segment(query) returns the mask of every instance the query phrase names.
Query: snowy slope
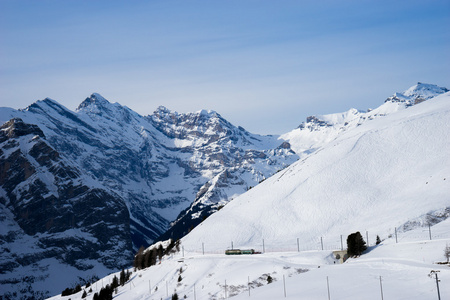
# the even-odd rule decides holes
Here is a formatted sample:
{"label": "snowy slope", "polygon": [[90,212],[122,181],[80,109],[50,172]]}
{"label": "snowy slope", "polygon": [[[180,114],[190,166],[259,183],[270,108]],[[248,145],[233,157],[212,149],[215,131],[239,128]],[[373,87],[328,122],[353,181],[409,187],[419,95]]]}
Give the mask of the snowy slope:
{"label": "snowy slope", "polygon": [[450,161],[448,157],[450,142],[450,94],[448,93],[412,107],[362,125],[344,133],[331,143],[318,150],[310,156],[295,163],[285,170],[278,173],[253,189],[234,200],[195,229],[182,241],[187,249],[198,249],[203,242],[211,250],[224,249],[234,242],[235,247],[253,247],[261,250],[263,238],[267,244],[279,244],[299,238],[303,246],[316,250],[321,238],[328,243],[339,244],[340,235],[346,235],[355,231],[368,232],[372,234],[385,237],[394,232],[394,228],[401,226],[413,219],[423,218],[428,214],[450,207]]}

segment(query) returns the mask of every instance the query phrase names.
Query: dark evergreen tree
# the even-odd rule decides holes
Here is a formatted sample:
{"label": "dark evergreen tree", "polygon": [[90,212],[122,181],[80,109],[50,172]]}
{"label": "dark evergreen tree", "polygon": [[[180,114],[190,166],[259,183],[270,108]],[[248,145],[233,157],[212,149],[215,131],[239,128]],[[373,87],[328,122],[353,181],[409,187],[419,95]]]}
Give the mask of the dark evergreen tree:
{"label": "dark evergreen tree", "polygon": [[157,259],[157,251],[154,249],[152,249],[150,253],[150,265],[156,265]]}
{"label": "dark evergreen tree", "polygon": [[87,297],[87,293],[84,289],[83,295],[82,293],[82,298],[86,298]]}
{"label": "dark evergreen tree", "polygon": [[72,289],[70,288],[66,288],[66,289],[62,291],[61,296],[67,296],[73,294],[72,291]]}
{"label": "dark evergreen tree", "polygon": [[100,300],[112,300],[113,289],[110,285],[106,285],[105,287],[101,289],[98,298]]}
{"label": "dark evergreen tree", "polygon": [[143,246],[141,246],[138,251],[136,255],[135,256],[133,265],[135,268],[140,269],[142,268],[143,254],[144,250],[145,250]]}
{"label": "dark evergreen tree", "polygon": [[131,273],[128,269],[126,272],[125,282],[129,280],[131,276],[132,272]]}
{"label": "dark evergreen tree", "polygon": [[347,239],[347,252],[349,257],[354,256],[358,256],[362,254],[367,248],[366,244],[360,232],[356,232],[349,235]]}
{"label": "dark evergreen tree", "polygon": [[183,276],[179,275],[178,280],[178,282],[181,282],[182,281],[182,277]]}
{"label": "dark evergreen tree", "polygon": [[178,239],[175,244],[176,250],[178,253],[180,250],[180,243],[181,243],[179,239]]}
{"label": "dark evergreen tree", "polygon": [[120,273],[119,282],[121,286],[125,286],[124,285],[126,282],[126,277],[124,269],[122,269],[122,271]]}
{"label": "dark evergreen tree", "polygon": [[174,293],[172,296],[172,300],[178,300],[179,299],[177,293]]}
{"label": "dark evergreen tree", "polygon": [[273,279],[269,274],[267,278],[267,283],[269,284],[273,282]]}
{"label": "dark evergreen tree", "polygon": [[119,286],[119,281],[117,277],[115,276],[114,275],[111,285],[113,289]]}
{"label": "dark evergreen tree", "polygon": [[162,258],[164,254],[164,251],[162,245],[160,245],[157,250],[157,255],[160,262],[162,261]]}
{"label": "dark evergreen tree", "polygon": [[147,268],[151,266],[151,254],[150,252],[152,251],[146,251],[144,255],[144,260],[143,258],[144,264],[144,268]]}
{"label": "dark evergreen tree", "polygon": [[377,234],[376,241],[376,245],[379,245],[381,242],[381,240],[379,236]]}

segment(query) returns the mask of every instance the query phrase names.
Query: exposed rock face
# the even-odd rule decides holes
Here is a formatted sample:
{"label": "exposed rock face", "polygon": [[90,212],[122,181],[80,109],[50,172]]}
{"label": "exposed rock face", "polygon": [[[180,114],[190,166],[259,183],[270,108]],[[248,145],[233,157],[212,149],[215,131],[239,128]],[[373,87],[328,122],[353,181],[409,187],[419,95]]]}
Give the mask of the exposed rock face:
{"label": "exposed rock face", "polygon": [[396,93],[385,100],[385,102],[398,102],[403,103],[408,106],[412,106],[432,98],[439,94],[445,93],[449,91],[446,87],[441,87],[431,84],[427,84],[419,82],[407,90],[401,93]]}
{"label": "exposed rock face", "polygon": [[[52,259],[80,270],[85,270],[87,275],[96,273],[90,260],[100,262],[109,269],[113,270],[122,265],[127,265],[132,255],[129,231],[129,214],[123,199],[103,189],[89,186],[87,180],[75,166],[61,158],[58,152],[49,146],[42,131],[35,125],[27,124],[17,118],[11,120],[0,127],[0,201],[1,211],[0,222],[2,226],[0,241],[2,251],[0,283],[8,287],[8,281],[4,276],[17,279],[25,268],[32,268],[39,265],[40,273],[27,272],[28,282],[21,280],[14,283],[14,290],[21,291],[20,297],[40,297],[46,295],[47,290],[34,289],[32,283],[45,280],[49,276],[47,259]],[[24,244],[29,248],[21,249]]]}

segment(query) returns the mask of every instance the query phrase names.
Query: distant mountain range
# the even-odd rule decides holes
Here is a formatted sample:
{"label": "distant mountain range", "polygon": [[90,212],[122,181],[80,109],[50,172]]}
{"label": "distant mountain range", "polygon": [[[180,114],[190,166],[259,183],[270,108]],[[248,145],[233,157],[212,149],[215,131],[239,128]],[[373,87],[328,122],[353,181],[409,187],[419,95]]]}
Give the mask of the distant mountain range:
{"label": "distant mountain range", "polygon": [[[310,117],[295,130],[280,136],[266,136],[253,134],[231,124],[214,111],[181,114],[160,106],[151,116],[143,116],[117,103],[111,103],[98,94],[93,94],[82,102],[74,112],[48,98],[37,102],[22,110],[0,108],[0,208],[0,244],[2,248],[0,282],[4,295],[19,297],[26,295],[40,297],[58,293],[81,278],[96,275],[101,275],[129,264],[136,248],[167,237],[180,238],[213,213],[241,194],[298,160],[310,156],[342,134],[368,122],[407,108],[449,91],[434,85],[419,83],[403,93],[397,93],[390,97],[378,108],[364,112],[352,109],[344,113]],[[71,275],[58,276],[62,272]]]}

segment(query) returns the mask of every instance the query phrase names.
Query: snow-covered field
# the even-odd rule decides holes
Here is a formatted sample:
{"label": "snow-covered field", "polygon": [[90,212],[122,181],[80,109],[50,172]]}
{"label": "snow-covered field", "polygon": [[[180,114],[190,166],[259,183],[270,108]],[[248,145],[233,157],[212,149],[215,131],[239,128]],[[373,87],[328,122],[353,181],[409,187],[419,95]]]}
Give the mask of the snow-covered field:
{"label": "snow-covered field", "polygon": [[[133,273],[130,281],[118,289],[113,299],[171,299],[172,295],[176,292],[180,299],[221,299],[323,299],[336,299],[415,299],[419,300],[430,299],[437,299],[437,288],[435,279],[428,276],[433,269],[438,272],[441,299],[450,299],[450,266],[435,264],[445,260],[444,249],[450,242],[450,219],[431,227],[433,236],[447,236],[447,238],[418,240],[405,237],[396,244],[395,237],[385,240],[380,245],[370,247],[367,253],[358,258],[350,259],[345,264],[336,264],[331,251],[323,250],[281,252],[236,256],[227,256],[223,254],[209,254],[180,252],[171,257],[164,259],[161,264]],[[93,290],[85,299],[92,299],[94,293],[111,281],[114,275],[119,276],[118,272],[98,281],[91,286]],[[81,299],[82,291],[77,294],[64,297],[57,296],[50,299]],[[422,235],[422,227],[409,232],[410,236]],[[267,274],[273,278],[273,282],[268,285]],[[182,279],[178,282],[180,274]]]}

